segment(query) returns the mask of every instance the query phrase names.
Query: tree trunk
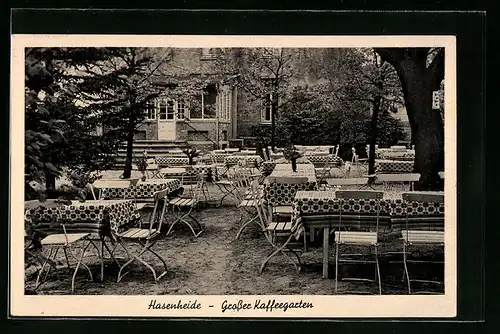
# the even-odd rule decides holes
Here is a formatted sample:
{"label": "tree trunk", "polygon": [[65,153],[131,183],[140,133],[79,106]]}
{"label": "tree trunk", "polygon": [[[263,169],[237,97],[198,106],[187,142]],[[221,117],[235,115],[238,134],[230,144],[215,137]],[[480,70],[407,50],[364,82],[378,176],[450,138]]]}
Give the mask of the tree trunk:
{"label": "tree trunk", "polygon": [[402,86],[406,108],[412,132],[411,140],[415,147],[415,157],[414,172],[420,173],[421,177],[419,182],[415,184],[415,190],[442,190],[444,185],[437,172],[444,170],[444,123],[438,110],[432,110],[432,91],[439,90],[441,81],[444,77],[444,49],[437,53],[431,63],[427,66],[427,59],[430,48],[379,48],[375,49],[383,59],[392,64],[396,70]]}
{"label": "tree trunk", "polygon": [[276,120],[276,111],[277,103],[274,102],[274,99],[272,103],[271,122],[271,147],[274,152],[275,148],[275,138]]}
{"label": "tree trunk", "polygon": [[368,160],[368,174],[371,175],[375,173],[375,147],[377,140],[378,117],[380,109],[381,97],[380,95],[375,95],[373,103],[373,110],[371,119],[370,124],[369,145]]}
{"label": "tree trunk", "polygon": [[55,175],[50,172],[51,171],[46,171],[45,173],[45,177],[46,197],[49,198],[54,198],[55,194],[56,186],[55,187],[56,179]]}
{"label": "tree trunk", "polygon": [[131,175],[132,167],[133,152],[134,134],[134,130],[135,120],[133,114],[131,113],[130,115],[128,127],[126,152],[126,157],[124,170],[123,177],[126,179],[130,179]]}
{"label": "tree trunk", "polygon": [[415,159],[414,172],[422,174],[420,180],[415,186],[415,190],[439,190],[443,189],[443,183],[437,172],[444,171],[444,125],[439,110],[432,110],[432,92],[434,89],[430,75],[426,68],[421,66],[411,59],[408,59],[401,62],[396,68],[401,80],[404,94],[406,107],[412,132],[412,141],[415,146]]}

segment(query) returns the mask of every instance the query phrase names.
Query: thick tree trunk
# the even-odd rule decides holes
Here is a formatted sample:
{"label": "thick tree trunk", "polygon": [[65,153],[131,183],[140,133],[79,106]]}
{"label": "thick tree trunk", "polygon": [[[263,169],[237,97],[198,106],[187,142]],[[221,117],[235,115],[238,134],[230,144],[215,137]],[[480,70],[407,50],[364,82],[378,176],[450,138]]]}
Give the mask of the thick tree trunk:
{"label": "thick tree trunk", "polygon": [[415,186],[415,190],[439,190],[443,189],[443,183],[437,172],[444,171],[444,125],[439,110],[432,110],[432,92],[435,88],[432,83],[431,73],[411,59],[407,59],[399,63],[396,69],[400,77],[402,84],[407,112],[412,132],[412,141],[415,146],[415,159],[414,172],[422,174],[420,180]]}
{"label": "thick tree trunk", "polygon": [[368,174],[373,175],[375,172],[375,147],[377,140],[377,133],[378,117],[380,109],[381,98],[380,94],[374,97],[373,108],[370,124],[369,144],[368,161]]}
{"label": "thick tree trunk", "polygon": [[128,179],[131,177],[132,165],[133,154],[134,132],[134,128],[135,120],[133,116],[134,115],[130,115],[128,127],[127,139],[126,148],[126,157],[123,178]]}

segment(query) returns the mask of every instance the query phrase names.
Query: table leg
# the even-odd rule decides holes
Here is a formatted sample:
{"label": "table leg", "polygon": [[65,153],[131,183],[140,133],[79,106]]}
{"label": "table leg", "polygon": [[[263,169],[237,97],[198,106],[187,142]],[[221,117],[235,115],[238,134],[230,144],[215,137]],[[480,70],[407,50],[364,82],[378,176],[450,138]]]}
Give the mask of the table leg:
{"label": "table leg", "polygon": [[329,247],[329,241],[330,229],[329,227],[325,227],[323,231],[323,278],[328,278],[328,267]]}

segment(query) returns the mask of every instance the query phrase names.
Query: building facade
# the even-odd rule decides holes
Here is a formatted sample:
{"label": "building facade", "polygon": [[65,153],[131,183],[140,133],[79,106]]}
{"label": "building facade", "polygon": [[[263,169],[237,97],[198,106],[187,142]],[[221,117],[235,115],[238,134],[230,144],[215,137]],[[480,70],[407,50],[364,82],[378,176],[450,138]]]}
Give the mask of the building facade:
{"label": "building facade", "polygon": [[[230,64],[233,72],[245,72],[244,67],[251,66],[253,61],[249,57],[249,49],[239,48],[224,49],[222,54],[221,49],[209,48],[176,48],[172,49],[163,49],[157,52],[168,52],[165,67],[170,76],[179,76],[183,81],[195,76],[201,76],[208,79],[209,83],[195,105],[187,105],[183,102],[170,99],[157,99],[147,111],[147,118],[145,122],[139,129],[136,140],[185,141],[194,146],[212,146],[217,145],[221,147],[228,145],[231,139],[251,137],[251,126],[270,124],[273,111],[272,93],[253,94],[243,87],[236,85],[234,81],[220,79],[231,77],[235,73],[224,73],[221,64],[225,61]],[[291,84],[302,84],[318,82],[300,64],[300,55],[301,49],[286,49],[287,54],[294,54],[293,61],[288,62],[289,71],[294,70],[294,76],[287,81]],[[262,80],[270,74],[262,73]],[[271,49],[276,51],[281,53],[281,49]],[[221,61],[221,56],[227,59]]]}

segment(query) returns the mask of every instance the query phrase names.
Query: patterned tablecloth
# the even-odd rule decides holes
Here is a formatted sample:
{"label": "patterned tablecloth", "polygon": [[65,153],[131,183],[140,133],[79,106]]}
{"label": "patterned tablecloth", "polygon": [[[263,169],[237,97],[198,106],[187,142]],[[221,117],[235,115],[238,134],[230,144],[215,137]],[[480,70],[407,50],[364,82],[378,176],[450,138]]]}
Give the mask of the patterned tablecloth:
{"label": "patterned tablecloth", "polygon": [[169,176],[172,176],[179,177],[183,175],[188,176],[193,176],[201,174],[202,173],[207,174],[210,169],[213,175],[217,174],[216,173],[216,165],[214,164],[199,164],[195,165],[188,165],[184,166],[174,167],[174,169],[178,169],[183,171],[176,172],[168,171],[168,167],[167,169],[167,173],[163,173],[161,172],[163,177],[167,178],[167,180]]}
{"label": "patterned tablecloth", "polygon": [[330,215],[329,223],[334,227],[338,224],[339,220],[334,218],[339,216],[341,212],[346,218],[353,217],[359,220],[361,216],[370,218],[370,221],[376,221],[377,211],[377,203],[380,203],[379,218],[379,224],[387,223],[390,212],[389,208],[391,200],[380,200],[380,202],[372,199],[347,199],[336,198],[335,191],[298,191],[293,202],[292,229],[296,234],[297,239],[301,236],[304,228],[302,221],[303,217],[319,215]]}
{"label": "patterned tablecloth", "polygon": [[414,162],[412,161],[386,160],[376,160],[376,172],[379,173],[412,173],[414,164]]}
{"label": "patterned tablecloth", "polygon": [[[341,210],[345,222],[353,219],[358,220],[363,219],[372,223],[376,221],[377,209],[377,201],[369,199],[344,199],[336,198],[335,191],[297,191],[293,202],[292,229],[298,239],[304,231],[303,221],[304,217],[324,215],[328,215],[328,223],[334,227],[338,220]],[[401,199],[380,199],[379,226],[386,226],[390,224],[391,228],[395,228],[406,222],[407,215],[415,227],[415,219],[425,220],[426,226],[429,226],[429,219],[436,222],[437,226],[443,226],[444,212],[444,203],[436,203],[412,201],[405,201]]]}
{"label": "patterned tablecloth", "polygon": [[153,198],[153,193],[167,189],[169,193],[173,193],[181,188],[181,182],[177,179],[148,179],[150,180],[143,181],[139,180],[137,185],[126,188],[109,188],[103,189],[102,198],[109,199],[130,199],[134,198],[141,199],[149,199]]}
{"label": "patterned tablecloth", "polygon": [[339,167],[343,165],[343,160],[339,157],[337,157],[333,155],[316,155],[312,154],[314,155],[307,155],[307,159],[312,163],[318,167],[323,167],[327,162],[335,166]]}
{"label": "patterned tablecloth", "polygon": [[186,165],[189,163],[189,159],[187,157],[177,156],[165,156],[161,157],[156,157],[155,160],[156,164],[161,167],[170,166],[177,166]]}
{"label": "patterned tablecloth", "polygon": [[251,167],[256,167],[260,165],[260,164],[263,160],[260,156],[254,155],[229,155],[225,157],[225,163],[230,166],[232,166],[237,165],[239,161],[246,161],[250,168]]}
{"label": "patterned tablecloth", "polygon": [[281,177],[308,177],[308,182],[301,184],[292,184],[270,183],[267,181],[264,182],[264,189],[265,197],[268,203],[273,206],[283,205],[281,206],[292,205],[296,192],[302,190],[317,190],[317,185],[314,166],[311,164],[305,164],[297,165],[297,171],[293,172],[291,168],[291,164],[277,164],[270,176]]}
{"label": "patterned tablecloth", "polygon": [[379,153],[378,158],[386,160],[396,160],[413,161],[415,158],[415,151],[413,150],[409,150],[405,151],[384,151]]}
{"label": "patterned tablecloth", "polygon": [[37,208],[25,210],[25,218],[27,222],[33,224],[34,229],[46,233],[61,233],[62,227],[57,222],[58,212],[60,212],[60,218],[64,220],[66,229],[68,233],[95,233],[106,236],[119,232],[120,227],[140,218],[140,216],[132,200],[89,200],[84,202],[72,201],[71,205],[61,205],[57,207],[51,206],[47,207],[41,206]]}
{"label": "patterned tablecloth", "polygon": [[[440,229],[444,228],[444,219],[445,207],[444,203],[434,202],[396,199],[396,200],[391,201],[390,207],[390,211],[392,227],[395,228],[399,227],[404,228],[407,222],[411,223],[411,227],[419,227],[419,222],[421,222],[428,228],[435,228]],[[443,192],[417,192],[420,194],[445,195]]]}
{"label": "patterned tablecloth", "polygon": [[225,159],[230,155],[226,153],[211,153],[211,157],[213,162],[218,163],[225,163]]}

